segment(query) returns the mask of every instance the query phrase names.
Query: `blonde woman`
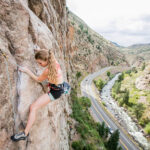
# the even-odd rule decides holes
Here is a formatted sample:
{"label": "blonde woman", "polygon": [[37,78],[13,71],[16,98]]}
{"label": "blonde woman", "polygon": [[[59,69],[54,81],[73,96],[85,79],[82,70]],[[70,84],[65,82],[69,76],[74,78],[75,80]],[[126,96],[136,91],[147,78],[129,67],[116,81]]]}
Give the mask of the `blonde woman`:
{"label": "blonde woman", "polygon": [[11,138],[13,141],[26,140],[26,139],[29,135],[29,131],[31,128],[35,120],[36,116],[36,111],[40,108],[46,105],[50,102],[57,99],[62,95],[63,91],[63,85],[64,81],[63,80],[63,76],[62,71],[59,64],[56,59],[52,51],[49,52],[45,50],[39,50],[35,55],[35,59],[38,64],[43,67],[45,67],[45,69],[41,75],[39,76],[34,75],[27,67],[20,68],[19,70],[26,73],[34,79],[35,81],[40,82],[44,81],[44,80],[48,79],[49,83],[49,87],[50,89],[48,93],[44,94],[41,96],[34,102],[30,105],[30,110],[28,120],[26,127],[24,131],[17,134],[12,135]]}

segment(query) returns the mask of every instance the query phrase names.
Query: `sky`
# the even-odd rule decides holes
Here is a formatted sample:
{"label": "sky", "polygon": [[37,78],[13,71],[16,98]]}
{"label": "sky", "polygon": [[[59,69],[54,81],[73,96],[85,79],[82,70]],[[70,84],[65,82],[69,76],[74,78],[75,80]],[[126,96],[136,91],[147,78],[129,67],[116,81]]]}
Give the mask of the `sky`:
{"label": "sky", "polygon": [[94,30],[104,37],[106,39],[116,43],[122,46],[129,46],[134,44],[149,43],[150,43],[150,0],[66,0],[67,2],[67,8],[74,13],[79,17],[86,23]]}

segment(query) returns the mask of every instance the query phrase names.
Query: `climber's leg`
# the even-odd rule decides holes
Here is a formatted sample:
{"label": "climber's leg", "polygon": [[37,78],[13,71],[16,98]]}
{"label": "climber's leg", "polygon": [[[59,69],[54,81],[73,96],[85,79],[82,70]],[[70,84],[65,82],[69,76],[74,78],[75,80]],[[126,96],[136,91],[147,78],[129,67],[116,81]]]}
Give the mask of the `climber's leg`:
{"label": "climber's leg", "polygon": [[11,135],[11,138],[13,141],[25,140],[29,135],[29,131],[32,126],[34,122],[36,117],[36,113],[37,109],[38,109],[44,106],[50,102],[51,101],[49,96],[47,95],[49,94],[45,94],[41,96],[35,101],[35,102],[30,105],[30,110],[28,120],[27,125],[24,131],[20,133],[16,134],[15,133],[12,137]]}
{"label": "climber's leg", "polygon": [[46,105],[51,101],[49,96],[47,95],[49,94],[45,94],[41,96],[35,101],[35,102],[30,105],[30,110],[27,124],[24,133],[25,131],[26,136],[28,134],[30,129],[32,126],[34,122],[36,117],[36,113],[37,109],[38,109]]}

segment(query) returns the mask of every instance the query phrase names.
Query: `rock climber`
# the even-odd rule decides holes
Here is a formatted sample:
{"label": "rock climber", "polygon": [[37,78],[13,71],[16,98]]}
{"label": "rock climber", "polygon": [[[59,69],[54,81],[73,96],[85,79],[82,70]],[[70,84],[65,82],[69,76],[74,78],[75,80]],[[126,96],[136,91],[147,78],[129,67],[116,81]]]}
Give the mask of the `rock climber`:
{"label": "rock climber", "polygon": [[36,113],[38,109],[46,105],[50,102],[57,99],[62,95],[63,91],[63,85],[64,81],[63,78],[63,74],[61,68],[52,51],[48,51],[44,49],[40,49],[42,50],[38,50],[35,54],[35,59],[37,63],[41,66],[45,68],[42,74],[39,76],[34,75],[27,67],[20,67],[19,70],[27,74],[36,81],[39,82],[41,82],[47,79],[48,79],[49,83],[48,85],[50,90],[49,91],[49,92],[44,94],[41,96],[35,101],[30,105],[30,110],[28,119],[27,124],[25,128],[22,132],[15,134],[11,136],[11,140],[16,141],[22,140],[26,140],[29,135],[29,131],[31,128],[36,118]]}

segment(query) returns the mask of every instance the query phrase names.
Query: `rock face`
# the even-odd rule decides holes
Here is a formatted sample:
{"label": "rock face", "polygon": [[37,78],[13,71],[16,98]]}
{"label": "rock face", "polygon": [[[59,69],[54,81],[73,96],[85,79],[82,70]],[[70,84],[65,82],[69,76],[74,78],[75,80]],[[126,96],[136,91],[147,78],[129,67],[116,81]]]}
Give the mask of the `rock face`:
{"label": "rock face", "polygon": [[[26,66],[35,73],[40,74],[41,70],[34,60],[34,48],[37,47],[50,49],[54,52],[57,59],[61,65],[66,81],[66,69],[69,65],[64,59],[66,54],[65,50],[66,46],[65,42],[66,36],[66,7],[65,0],[56,0],[58,1],[50,0],[0,0],[0,43],[2,51],[7,55],[8,59],[7,61],[0,53],[0,124],[0,149],[3,150],[63,150],[69,150],[68,137],[68,132],[67,117],[70,112],[67,97],[63,96],[61,99],[52,102],[38,111],[36,115],[36,120],[30,131],[30,136],[28,141],[21,141],[14,144],[10,139],[11,135],[23,129],[27,122],[29,111],[29,106],[41,95],[45,92],[42,85],[39,84],[34,81],[26,74],[18,71],[16,64],[23,66]],[[8,73],[7,70],[7,64],[8,66]]]}
{"label": "rock face", "polygon": [[149,91],[150,89],[150,64],[145,68],[144,73],[143,75],[137,78],[135,84],[137,89],[138,88],[140,90],[144,90]]}

